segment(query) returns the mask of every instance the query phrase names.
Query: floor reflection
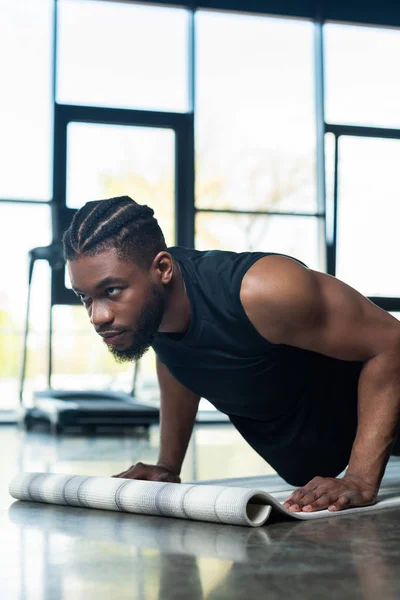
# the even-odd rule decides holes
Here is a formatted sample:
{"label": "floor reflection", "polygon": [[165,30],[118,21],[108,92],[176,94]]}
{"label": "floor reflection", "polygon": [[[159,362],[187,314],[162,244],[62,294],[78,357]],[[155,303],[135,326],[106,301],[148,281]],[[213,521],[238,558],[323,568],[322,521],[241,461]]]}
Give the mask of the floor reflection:
{"label": "floor reflection", "polygon": [[15,502],[8,509],[8,519],[18,537],[20,566],[18,586],[23,597],[29,598],[31,589],[43,590],[43,598],[70,598],[71,580],[82,592],[100,598],[112,597],[162,600],[176,598],[240,599],[268,597],[303,598],[354,598],[395,600],[400,592],[399,565],[400,533],[393,526],[400,516],[400,510],[390,510],[371,515],[351,515],[336,519],[316,521],[283,521],[261,528],[247,528],[154,517],[136,516],[120,513]]}

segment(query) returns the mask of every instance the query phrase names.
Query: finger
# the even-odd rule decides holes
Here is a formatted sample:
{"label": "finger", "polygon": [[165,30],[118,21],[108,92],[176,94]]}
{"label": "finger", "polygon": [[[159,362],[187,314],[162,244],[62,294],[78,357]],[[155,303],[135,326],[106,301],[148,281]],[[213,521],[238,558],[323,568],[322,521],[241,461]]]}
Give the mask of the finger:
{"label": "finger", "polygon": [[303,492],[299,491],[301,490],[297,490],[284,502],[283,506],[286,508],[290,508],[292,506],[298,506],[298,502],[300,502],[303,497]]}
{"label": "finger", "polygon": [[290,505],[288,510],[311,512],[314,510],[320,510],[325,509],[331,504],[332,500],[329,494],[324,492],[322,490],[311,493],[313,494],[308,493],[302,500],[295,504]]}
{"label": "finger", "polygon": [[303,488],[299,488],[293,492],[289,498],[285,501],[284,506],[287,507],[298,503],[303,497],[305,492],[304,492]]}
{"label": "finger", "polygon": [[318,500],[318,499],[322,494],[322,492],[318,492],[318,490],[314,492],[309,492],[304,495],[297,503],[300,507],[304,507],[313,503]]}
{"label": "finger", "polygon": [[283,506],[287,508],[292,504],[293,501],[294,491],[285,501],[283,504]]}
{"label": "finger", "polygon": [[[120,478],[125,478],[129,479],[132,478],[133,469],[128,469],[128,470],[119,474],[113,476],[113,477]],[[135,477],[137,476],[136,474]],[[137,471],[136,473],[138,473]]]}
{"label": "finger", "polygon": [[125,470],[127,471],[124,471],[118,474],[112,475],[112,477],[117,478],[121,478],[130,470]]}
{"label": "finger", "polygon": [[131,468],[117,476],[116,477],[127,479],[132,479],[147,480],[149,479],[148,475],[145,470],[135,469]]}
{"label": "finger", "polygon": [[349,496],[345,496],[343,495],[339,497],[337,501],[333,503],[328,506],[328,510],[333,512],[334,511],[338,511],[347,508],[351,505],[351,500]]}
{"label": "finger", "polygon": [[[312,481],[307,485],[294,491],[285,502],[283,505],[285,508],[289,508],[292,504],[297,504],[303,501],[304,497],[308,494],[313,494],[315,490],[319,487]],[[309,499],[313,500],[316,498],[313,496]]]}
{"label": "finger", "polygon": [[325,493],[323,493],[320,497],[313,502],[311,502],[308,504],[303,506],[303,511],[306,512],[311,512],[326,509],[330,506],[332,502],[332,498],[329,494]]}
{"label": "finger", "polygon": [[135,472],[127,473],[125,476],[126,479],[137,480],[141,480],[148,481],[152,479],[150,478],[148,473],[137,470]]}
{"label": "finger", "polygon": [[114,475],[111,477],[122,477],[130,471],[135,467],[135,465],[131,465],[130,467],[120,473]]}

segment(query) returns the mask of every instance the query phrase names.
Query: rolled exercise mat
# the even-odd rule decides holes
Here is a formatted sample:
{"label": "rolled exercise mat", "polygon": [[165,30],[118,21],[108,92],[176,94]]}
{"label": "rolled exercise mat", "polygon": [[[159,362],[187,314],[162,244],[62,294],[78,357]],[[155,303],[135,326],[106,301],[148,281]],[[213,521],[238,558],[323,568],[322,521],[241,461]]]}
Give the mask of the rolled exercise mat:
{"label": "rolled exercise mat", "polygon": [[20,500],[89,508],[103,509],[141,514],[180,518],[256,527],[265,524],[271,510],[268,494],[258,490],[236,487],[188,484],[181,484],[124,479],[120,478],[41,473],[22,473],[15,476],[10,483],[9,490],[12,497]]}
{"label": "rolled exercise mat", "polygon": [[396,473],[384,477],[375,504],[336,511],[321,510],[309,513],[303,512],[292,512],[284,508],[283,504],[293,489],[271,489],[269,478],[254,477],[254,483],[257,487],[251,488],[251,478],[212,481],[193,484],[180,484],[122,479],[120,478],[40,473],[21,473],[13,478],[9,487],[10,493],[15,499],[79,507],[94,508],[149,515],[170,517],[256,527],[264,524],[270,516],[270,512],[301,520],[339,517],[345,514],[369,512],[392,508],[400,508],[400,461],[396,466]]}

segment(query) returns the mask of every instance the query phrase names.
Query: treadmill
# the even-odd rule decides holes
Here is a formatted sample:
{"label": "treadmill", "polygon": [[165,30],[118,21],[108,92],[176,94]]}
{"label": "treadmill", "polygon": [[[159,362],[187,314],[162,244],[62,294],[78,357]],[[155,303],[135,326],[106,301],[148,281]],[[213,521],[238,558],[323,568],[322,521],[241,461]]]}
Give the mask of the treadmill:
{"label": "treadmill", "polygon": [[[48,246],[35,248],[29,251],[28,291],[27,296],[23,351],[19,390],[20,410],[20,423],[28,431],[40,424],[47,424],[54,434],[61,434],[66,428],[79,427],[86,433],[95,433],[98,427],[116,428],[137,427],[148,429],[151,425],[159,423],[159,408],[136,400],[135,391],[139,362],[135,363],[131,393],[111,390],[69,390],[55,389],[51,388],[52,364],[52,309],[55,304],[79,304],[70,290],[66,290],[63,277],[65,265],[61,243],[54,242]],[[27,346],[29,327],[31,288],[34,266],[36,260],[45,260],[50,264],[52,281],[49,320],[47,390],[34,392],[31,408],[26,406],[24,400],[24,388],[26,376]],[[70,292],[67,301],[65,295],[56,292]],[[57,282],[63,284],[57,289]]]}

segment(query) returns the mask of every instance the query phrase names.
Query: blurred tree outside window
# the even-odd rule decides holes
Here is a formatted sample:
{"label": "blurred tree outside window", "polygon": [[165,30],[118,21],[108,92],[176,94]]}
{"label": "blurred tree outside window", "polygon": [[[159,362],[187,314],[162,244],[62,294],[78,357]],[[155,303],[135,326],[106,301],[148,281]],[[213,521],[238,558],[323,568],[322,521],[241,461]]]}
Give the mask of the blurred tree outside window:
{"label": "blurred tree outside window", "polygon": [[[196,205],[197,209],[316,212],[314,75],[313,40],[314,26],[311,22],[227,13],[199,11],[196,15],[197,36],[196,123]],[[319,263],[316,219],[298,218],[297,223],[290,217],[201,213],[196,216],[196,246],[237,250],[291,252],[315,266]]]}

